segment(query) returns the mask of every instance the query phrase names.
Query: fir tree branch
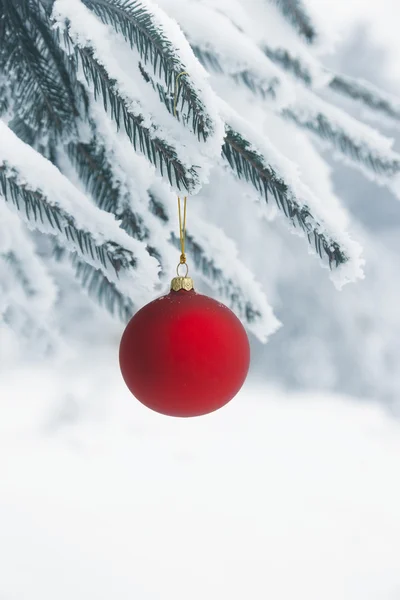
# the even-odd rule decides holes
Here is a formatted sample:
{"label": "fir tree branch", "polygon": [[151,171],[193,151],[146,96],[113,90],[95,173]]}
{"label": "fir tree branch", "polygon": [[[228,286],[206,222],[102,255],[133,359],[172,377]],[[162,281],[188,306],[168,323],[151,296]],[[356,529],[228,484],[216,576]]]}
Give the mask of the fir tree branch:
{"label": "fir tree branch", "polygon": [[67,148],[68,155],[77,171],[79,176],[94,199],[99,208],[115,215],[121,223],[121,227],[131,236],[141,241],[148,240],[149,232],[144,223],[143,218],[130,207],[129,197],[122,195],[119,187],[114,183],[112,169],[107,157],[105,147],[99,147],[97,139],[93,138],[89,143],[77,142],[71,142]]}
{"label": "fir tree branch", "polygon": [[303,0],[274,0],[275,3],[285,17],[302,37],[309,43],[314,43],[317,37],[317,33],[304,5]]}
{"label": "fir tree branch", "polygon": [[[2,246],[0,250],[0,255],[7,266],[12,278],[8,286],[11,292],[10,302],[21,302],[28,309],[31,314],[36,316],[48,314],[54,305],[57,295],[56,287],[42,260],[38,255],[30,234],[23,225],[17,215],[9,210],[0,191],[0,240],[2,240]],[[18,291],[22,291],[22,296]]]}
{"label": "fir tree branch", "polygon": [[164,140],[160,138],[155,128],[144,125],[145,120],[143,115],[129,107],[119,92],[115,81],[110,77],[102,64],[95,58],[93,48],[74,45],[67,28],[64,32],[64,40],[69,48],[73,47],[73,58],[77,66],[81,66],[87,83],[93,88],[95,97],[101,96],[103,101],[104,109],[109,112],[119,128],[123,126],[126,133],[135,149],[145,155],[152,164],[159,170],[162,175],[166,174],[170,183],[180,189],[191,191],[195,188],[198,182],[198,176],[195,167],[187,168],[180,160],[174,148]]}
{"label": "fir tree branch", "polygon": [[71,257],[72,263],[75,269],[75,276],[90,297],[94,300],[102,307],[109,311],[111,315],[118,316],[123,323],[127,323],[133,315],[135,311],[134,305],[131,299],[120,291],[113,282],[109,281],[104,275],[101,270],[96,269],[92,266],[79,259],[76,254]]}
{"label": "fir tree branch", "polygon": [[306,64],[299,59],[295,57],[285,48],[272,48],[264,44],[262,47],[263,51],[269,59],[280,66],[280,67],[294,76],[307,86],[312,86],[313,80],[310,70]]}
{"label": "fir tree branch", "polygon": [[[310,131],[334,148],[337,152],[345,157],[357,168],[362,168],[367,175],[376,174],[381,177],[390,178],[397,174],[400,169],[400,156],[390,150],[390,141],[368,126],[354,119],[340,109],[329,104],[311,92],[298,86],[296,95],[298,98],[296,102],[283,109],[280,114],[297,125]],[[208,50],[209,64],[218,64],[218,72],[225,74],[226,70],[218,55]],[[298,66],[302,71],[301,77],[304,82],[311,82],[311,75],[308,69],[302,67],[301,63],[291,61],[292,68]],[[247,87],[257,94],[256,90],[248,85]],[[243,80],[236,79],[236,83],[243,83]]]}
{"label": "fir tree branch", "polygon": [[301,205],[294,196],[289,187],[278,175],[273,168],[265,164],[265,158],[252,148],[250,143],[239,133],[227,126],[227,132],[225,144],[223,148],[223,155],[239,179],[243,179],[250,182],[265,199],[268,204],[272,196],[278,208],[290,222],[293,227],[302,229],[309,241],[321,258],[327,258],[331,269],[347,262],[349,258],[340,244],[324,232],[324,228],[312,214],[310,209],[306,204]]}
{"label": "fir tree branch", "polygon": [[191,44],[192,49],[199,62],[209,71],[213,71],[218,74],[228,74],[234,81],[237,84],[246,86],[253,94],[258,95],[263,99],[270,98],[276,98],[277,90],[280,86],[280,82],[277,76],[262,78],[250,68],[231,72],[227,71],[226,67],[223,63],[223,58],[217,52],[213,51],[209,48],[201,48],[200,46]]}
{"label": "fir tree branch", "polygon": [[32,190],[18,181],[18,173],[6,166],[0,164],[0,184],[3,195],[6,201],[10,202],[21,215],[27,223],[34,224],[37,229],[45,233],[57,234],[62,240],[82,257],[95,263],[100,263],[106,271],[110,266],[118,273],[122,269],[136,268],[136,259],[132,252],[111,241],[99,244],[92,233],[78,226],[73,216],[58,206],[52,205],[46,197],[38,190]]}
{"label": "fir tree branch", "polygon": [[384,92],[372,84],[366,81],[339,74],[334,74],[330,81],[329,87],[336,92],[362,103],[371,110],[377,112],[398,122],[400,121],[400,99],[390,94]]}
{"label": "fir tree branch", "polygon": [[44,233],[49,233],[57,237],[70,251],[74,251],[87,262],[104,273],[124,294],[136,282],[136,296],[147,299],[158,279],[158,264],[147,252],[143,243],[128,236],[118,225],[112,216],[96,207],[52,164],[33,149],[19,140],[11,130],[0,120],[0,183],[5,198],[29,225]]}
{"label": "fir tree branch", "polygon": [[17,255],[14,250],[10,250],[2,255],[4,261],[9,265],[24,291],[25,295],[29,298],[36,295],[37,291],[26,271],[20,259]]}
{"label": "fir tree branch", "polygon": [[77,111],[73,97],[72,86],[68,79],[66,68],[62,64],[62,58],[49,29],[49,24],[44,12],[40,10],[40,5],[34,2],[22,2],[16,3],[0,0],[0,12],[2,18],[0,66],[10,82],[15,103],[15,112],[31,126],[50,135],[73,129]]}
{"label": "fir tree branch", "polygon": [[[181,58],[176,47],[168,38],[163,29],[163,25],[153,12],[151,4],[146,0],[82,0],[84,4],[94,12],[105,23],[111,25],[124,36],[131,46],[136,48],[144,65],[151,64],[154,74],[163,81],[166,87],[166,94],[172,98],[175,91],[176,81],[179,74],[188,70]],[[205,141],[214,131],[214,125],[198,92],[189,75],[180,78],[177,99],[181,115],[185,114],[185,123],[191,118],[191,126],[194,133]]]}
{"label": "fir tree branch", "polygon": [[297,102],[282,111],[282,115],[299,126],[311,132],[335,149],[340,154],[349,159],[354,166],[362,168],[366,174],[370,171],[385,179],[389,179],[400,172],[400,156],[391,150],[391,141],[386,138],[368,126],[354,119],[340,109],[309,93],[305,93],[304,97],[300,96]]}
{"label": "fir tree branch", "polygon": [[[379,113],[383,116],[396,122],[400,122],[400,99],[393,95],[383,91],[371,83],[360,79],[341,74],[330,73],[321,66],[321,75],[325,75],[326,79],[326,86],[335,92],[362,104],[373,112]],[[293,56],[287,49],[281,48],[272,48],[263,44],[262,49],[267,56],[275,63],[285,70],[293,75],[308,87],[313,87],[314,83],[314,78],[308,65],[300,59]]]}

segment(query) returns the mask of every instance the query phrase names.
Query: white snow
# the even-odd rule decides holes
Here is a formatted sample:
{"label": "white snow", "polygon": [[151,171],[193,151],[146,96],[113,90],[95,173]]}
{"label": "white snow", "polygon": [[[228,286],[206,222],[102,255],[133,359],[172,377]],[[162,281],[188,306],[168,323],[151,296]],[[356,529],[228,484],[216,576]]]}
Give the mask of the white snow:
{"label": "white snow", "polygon": [[[16,171],[18,182],[33,191],[40,191],[46,198],[49,206],[57,206],[73,216],[76,225],[79,229],[90,232],[96,243],[100,245],[110,241],[114,242],[132,253],[138,259],[135,269],[126,270],[118,276],[110,269],[106,269],[101,262],[84,255],[86,261],[98,268],[125,293],[131,294],[134,286],[136,297],[143,301],[150,299],[154,289],[154,285],[157,280],[159,266],[157,261],[148,255],[145,244],[128,236],[118,225],[113,215],[107,213],[97,208],[51,163],[32,148],[20,140],[4,123],[0,120],[0,165],[5,165],[8,169]],[[25,212],[21,211],[19,215],[24,219],[28,226],[49,234],[61,236],[63,244],[83,256],[78,246],[73,246],[68,240],[65,235],[49,225],[43,224],[39,221],[33,222],[26,217]],[[10,207],[14,209],[11,203]]]}
{"label": "white snow", "polygon": [[[53,9],[53,15],[60,29],[65,28],[68,21],[68,33],[77,46],[92,48],[95,59],[104,67],[131,114],[144,117],[142,125],[149,129],[149,134],[152,138],[161,139],[176,150],[179,159],[188,169],[196,165],[200,178],[200,183],[207,181],[208,174],[216,157],[220,155],[224,134],[224,125],[217,112],[216,100],[206,80],[207,75],[194,56],[186,40],[176,24],[157,8],[157,17],[163,21],[162,26],[167,34],[171,35],[171,41],[177,43],[176,52],[179,59],[181,47],[184,60],[184,68],[193,80],[200,99],[204,100],[206,113],[210,116],[215,132],[203,143],[199,142],[198,137],[176,120],[160,101],[158,93],[144,80],[138,68],[141,59],[138,50],[131,47],[125,39],[110,26],[106,25],[78,0],[56,0]],[[194,187],[192,193],[198,192],[198,188]],[[150,76],[156,79],[151,69]]]}
{"label": "white snow", "polygon": [[274,388],[255,388],[249,385],[227,407],[212,415],[191,420],[170,419],[153,413],[136,401],[125,388],[117,367],[117,335],[107,350],[102,343],[57,368],[43,364],[41,368],[20,367],[0,375],[0,560],[1,566],[0,597],[6,600],[74,600],[124,598],[189,600],[240,600],[244,598],[284,600],[397,600],[400,589],[399,557],[400,553],[400,425],[377,407],[347,398],[305,394],[288,395]]}

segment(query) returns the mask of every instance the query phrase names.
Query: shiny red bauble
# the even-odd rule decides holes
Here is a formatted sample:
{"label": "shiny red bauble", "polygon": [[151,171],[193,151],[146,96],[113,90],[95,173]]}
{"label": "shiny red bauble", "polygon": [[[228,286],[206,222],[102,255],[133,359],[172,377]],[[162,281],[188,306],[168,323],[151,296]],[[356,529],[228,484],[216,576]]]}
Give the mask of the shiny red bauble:
{"label": "shiny red bauble", "polygon": [[174,291],[151,302],[138,311],[127,325],[120,344],[120,368],[126,384],[134,396],[150,409],[169,416],[190,417],[202,415],[215,411],[229,402],[243,385],[249,369],[250,353],[249,341],[243,325],[230,309],[218,302],[193,290]]}

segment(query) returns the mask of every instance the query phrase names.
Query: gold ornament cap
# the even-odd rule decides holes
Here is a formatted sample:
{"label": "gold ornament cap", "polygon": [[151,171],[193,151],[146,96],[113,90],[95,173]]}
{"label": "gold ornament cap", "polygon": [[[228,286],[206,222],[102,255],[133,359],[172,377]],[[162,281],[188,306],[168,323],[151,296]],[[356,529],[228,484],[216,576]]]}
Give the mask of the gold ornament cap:
{"label": "gold ornament cap", "polygon": [[171,290],[174,291],[178,291],[182,290],[189,291],[194,289],[194,283],[192,278],[188,277],[177,276],[179,277],[174,277],[171,282]]}

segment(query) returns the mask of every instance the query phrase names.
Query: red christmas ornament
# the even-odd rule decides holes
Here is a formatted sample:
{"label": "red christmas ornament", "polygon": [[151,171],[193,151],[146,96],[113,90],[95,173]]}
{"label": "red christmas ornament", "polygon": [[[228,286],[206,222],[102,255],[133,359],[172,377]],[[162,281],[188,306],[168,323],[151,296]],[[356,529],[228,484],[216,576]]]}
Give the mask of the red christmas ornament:
{"label": "red christmas ornament", "polygon": [[250,356],[249,342],[244,327],[231,310],[224,305],[208,297],[194,292],[192,279],[185,277],[177,277],[172,281],[170,293],[144,306],[129,322],[121,340],[119,357],[122,375],[129,389],[137,399],[152,410],[166,415],[178,417],[192,417],[206,414],[221,408],[235,396],[244,383],[249,368]]}

